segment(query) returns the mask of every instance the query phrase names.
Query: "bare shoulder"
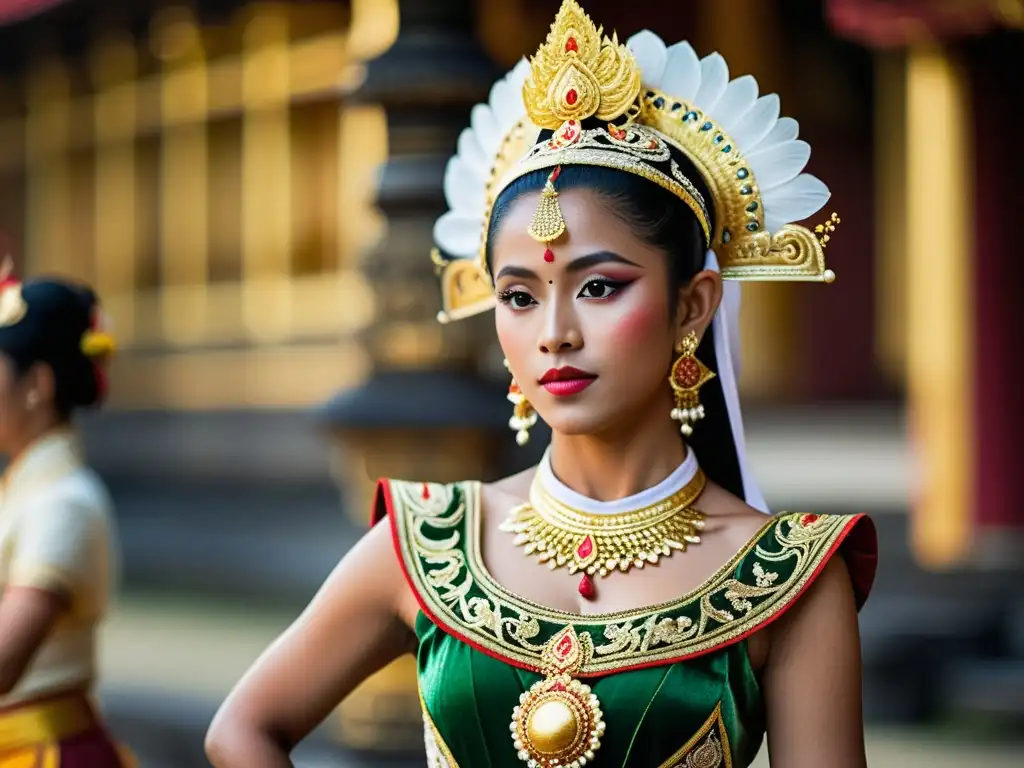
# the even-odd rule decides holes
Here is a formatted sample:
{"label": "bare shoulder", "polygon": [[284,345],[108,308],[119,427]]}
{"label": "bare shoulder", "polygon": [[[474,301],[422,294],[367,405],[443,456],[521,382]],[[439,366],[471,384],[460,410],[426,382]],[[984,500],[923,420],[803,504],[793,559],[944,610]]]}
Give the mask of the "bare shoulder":
{"label": "bare shoulder", "polygon": [[390,523],[383,519],[366,533],[342,560],[327,584],[328,591],[347,592],[342,586],[352,580],[366,585],[375,599],[391,606],[392,610],[409,627],[414,626],[419,607],[414,594],[405,576],[400,557],[395,546]]}

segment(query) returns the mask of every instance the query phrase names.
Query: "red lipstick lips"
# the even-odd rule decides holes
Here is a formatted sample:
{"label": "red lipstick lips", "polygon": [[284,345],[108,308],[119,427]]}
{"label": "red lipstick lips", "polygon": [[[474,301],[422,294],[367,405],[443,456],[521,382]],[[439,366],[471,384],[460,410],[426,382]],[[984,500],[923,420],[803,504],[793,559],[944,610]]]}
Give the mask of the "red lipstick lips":
{"label": "red lipstick lips", "polygon": [[550,393],[559,397],[577,394],[586,389],[598,377],[594,375],[570,366],[560,368],[551,369],[545,373],[538,382]]}

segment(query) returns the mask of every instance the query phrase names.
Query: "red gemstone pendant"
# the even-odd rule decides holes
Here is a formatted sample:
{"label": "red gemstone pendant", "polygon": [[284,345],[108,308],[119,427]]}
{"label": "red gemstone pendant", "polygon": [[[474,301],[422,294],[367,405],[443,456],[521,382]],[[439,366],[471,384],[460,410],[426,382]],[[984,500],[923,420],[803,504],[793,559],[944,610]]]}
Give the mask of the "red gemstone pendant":
{"label": "red gemstone pendant", "polygon": [[554,262],[555,258],[554,254],[549,247],[548,249],[545,250],[543,257],[545,262],[550,263]]}
{"label": "red gemstone pendant", "polygon": [[582,597],[589,600],[594,598],[595,594],[595,587],[593,581],[589,575],[583,574],[578,586],[578,590]]}
{"label": "red gemstone pendant", "polygon": [[586,562],[593,553],[594,547],[592,536],[587,535],[578,546],[576,552],[581,561]]}

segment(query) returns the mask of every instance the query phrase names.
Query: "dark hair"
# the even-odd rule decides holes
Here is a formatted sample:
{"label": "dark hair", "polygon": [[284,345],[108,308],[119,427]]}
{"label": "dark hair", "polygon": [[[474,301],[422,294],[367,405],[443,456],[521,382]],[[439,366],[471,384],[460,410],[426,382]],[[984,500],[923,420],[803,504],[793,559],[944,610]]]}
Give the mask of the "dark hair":
{"label": "dark hair", "polygon": [[0,290],[20,290],[20,297],[24,305],[24,314],[18,319],[0,327],[0,351],[9,358],[17,375],[24,375],[35,363],[44,363],[53,370],[55,385],[54,405],[59,417],[66,420],[76,409],[96,406],[102,401],[105,390],[102,373],[95,362],[82,351],[82,340],[85,333],[93,327],[98,304],[96,294],[89,287],[55,279],[36,279],[20,284],[16,283],[0,286]]}
{"label": "dark hair", "polygon": [[[609,211],[631,226],[639,238],[664,252],[668,259],[668,299],[671,313],[675,312],[679,291],[704,267],[705,251],[702,231],[695,215],[681,199],[654,183],[632,173],[597,166],[567,165],[562,167],[557,184],[559,192],[575,188],[587,188],[607,202]],[[706,415],[688,440],[708,477],[736,496],[745,498],[738,458],[720,379],[716,377],[700,389]],[[492,265],[492,244],[494,235],[513,202],[524,194],[541,191],[551,170],[539,170],[524,175],[515,180],[499,194],[492,211],[487,240],[486,258],[489,271]],[[713,329],[709,327],[696,354],[712,371],[717,369]],[[687,175],[707,201],[712,199],[704,181],[694,169]]]}

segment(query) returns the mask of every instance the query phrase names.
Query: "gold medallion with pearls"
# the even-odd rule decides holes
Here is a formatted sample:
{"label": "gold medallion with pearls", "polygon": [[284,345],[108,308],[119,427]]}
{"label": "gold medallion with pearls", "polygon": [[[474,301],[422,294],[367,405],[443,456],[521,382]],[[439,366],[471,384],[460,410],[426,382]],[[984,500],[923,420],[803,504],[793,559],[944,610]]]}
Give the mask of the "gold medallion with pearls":
{"label": "gold medallion with pearls", "polygon": [[546,676],[521,695],[519,704],[513,711],[510,731],[519,758],[531,768],[580,768],[593,760],[606,728],[597,697],[590,688],[574,678],[588,661],[593,651],[589,635],[578,636],[570,625],[558,633],[547,643],[542,654],[542,671]]}

